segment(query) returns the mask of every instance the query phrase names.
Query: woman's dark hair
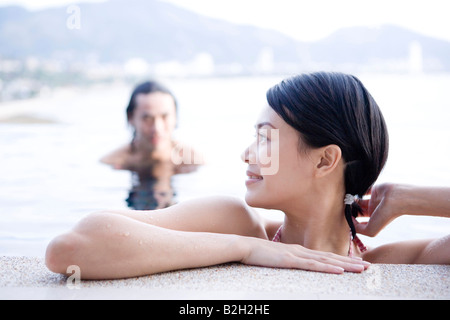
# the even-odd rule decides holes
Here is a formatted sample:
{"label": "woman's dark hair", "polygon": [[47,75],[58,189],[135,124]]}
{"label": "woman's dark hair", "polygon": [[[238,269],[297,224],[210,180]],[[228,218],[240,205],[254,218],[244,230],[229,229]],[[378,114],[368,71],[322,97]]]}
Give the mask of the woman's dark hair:
{"label": "woman's dark hair", "polygon": [[128,121],[131,119],[134,111],[136,107],[136,103],[135,99],[138,94],[147,94],[159,92],[169,94],[174,100],[176,112],[177,110],[177,102],[175,97],[170,90],[161,84],[157,82],[153,81],[148,81],[138,85],[134,90],[132,94],[128,105],[126,111]]}
{"label": "woman's dark hair", "polygon": [[[300,133],[301,141],[311,148],[318,148],[333,144],[340,146],[345,164],[345,190],[347,194],[357,195],[360,199],[370,189],[377,179],[387,161],[389,144],[387,128],[382,114],[376,102],[361,82],[355,76],[339,73],[319,72],[299,75],[285,80],[268,90],[267,95],[268,103],[279,116],[287,123]],[[355,201],[354,205],[345,205],[345,215],[354,236],[355,230],[351,216],[355,217],[363,211]]]}

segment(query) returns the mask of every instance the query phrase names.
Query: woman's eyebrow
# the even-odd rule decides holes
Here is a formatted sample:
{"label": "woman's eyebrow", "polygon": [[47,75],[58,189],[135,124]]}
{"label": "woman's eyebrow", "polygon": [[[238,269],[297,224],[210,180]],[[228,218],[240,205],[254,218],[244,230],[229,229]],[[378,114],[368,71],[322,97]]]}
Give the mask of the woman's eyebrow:
{"label": "woman's eyebrow", "polygon": [[269,122],[262,122],[255,125],[256,130],[257,129],[259,129],[264,126],[269,126],[273,128],[274,129],[276,129],[276,127],[272,124]]}

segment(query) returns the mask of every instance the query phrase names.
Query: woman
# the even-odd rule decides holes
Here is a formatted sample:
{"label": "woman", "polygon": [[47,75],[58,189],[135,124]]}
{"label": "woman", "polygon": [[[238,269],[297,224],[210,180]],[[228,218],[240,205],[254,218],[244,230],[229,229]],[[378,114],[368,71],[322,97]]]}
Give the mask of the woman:
{"label": "woman", "polygon": [[[257,140],[243,153],[243,159],[248,165],[247,193],[244,201],[228,197],[216,197],[187,201],[166,209],[142,212],[133,211],[101,212],[89,215],[76,225],[72,231],[56,238],[49,244],[46,255],[47,267],[54,272],[65,273],[69,265],[78,265],[81,269],[82,277],[88,279],[124,278],[186,268],[200,267],[236,261],[259,266],[302,269],[333,273],[365,271],[369,264],[363,260],[384,263],[450,263],[450,238],[394,244],[368,250],[358,240],[356,232],[374,235],[393,218],[405,213],[449,216],[449,189],[431,190],[432,197],[418,189],[392,185],[371,188],[386,162],[388,150],[388,136],[383,116],[374,100],[356,77],[338,73],[316,73],[302,75],[288,79],[270,89],[267,95],[269,105],[263,110],[257,123]],[[285,214],[284,223],[268,221],[259,216],[253,207],[282,210]],[[354,217],[363,211],[370,217],[369,224],[359,224]],[[403,210],[412,196],[417,205],[410,211]],[[358,200],[371,189],[372,196],[369,202]]]}

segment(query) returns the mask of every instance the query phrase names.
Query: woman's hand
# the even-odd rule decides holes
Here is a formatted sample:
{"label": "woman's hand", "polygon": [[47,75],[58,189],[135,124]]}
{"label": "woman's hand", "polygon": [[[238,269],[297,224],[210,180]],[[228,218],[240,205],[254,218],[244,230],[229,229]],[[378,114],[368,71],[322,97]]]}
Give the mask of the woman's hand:
{"label": "woman's hand", "polygon": [[240,262],[245,264],[266,267],[281,268],[298,269],[336,274],[340,274],[346,271],[359,273],[364,271],[371,264],[358,258],[351,258],[338,255],[331,253],[312,250],[303,247],[299,245],[286,244],[259,239],[253,238],[245,238],[248,247],[247,254]]}

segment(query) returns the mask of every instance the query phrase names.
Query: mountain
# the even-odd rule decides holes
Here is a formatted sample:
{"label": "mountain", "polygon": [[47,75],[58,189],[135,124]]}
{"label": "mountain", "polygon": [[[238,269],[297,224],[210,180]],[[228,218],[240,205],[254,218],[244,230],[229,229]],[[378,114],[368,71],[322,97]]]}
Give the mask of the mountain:
{"label": "mountain", "polygon": [[33,12],[17,7],[0,8],[0,56],[22,58],[31,55],[41,58],[48,57],[57,58],[64,57],[76,60],[82,60],[90,55],[98,56],[101,62],[122,62],[134,57],[141,57],[152,63],[171,60],[188,61],[200,52],[207,52],[213,56],[216,63],[228,63],[237,61],[244,64],[253,63],[255,58],[264,47],[271,47],[279,61],[296,61],[295,50],[298,42],[278,32],[250,26],[240,26],[199,15],[171,4],[154,0],[112,0],[105,3],[80,4],[80,29],[69,29],[66,24],[71,15],[66,12],[67,7],[55,8]]}
{"label": "mountain", "polygon": [[333,65],[344,65],[348,64],[365,65],[375,65],[382,66],[387,64],[393,67],[393,64],[410,63],[411,55],[419,55],[424,71],[450,71],[450,42],[445,41],[428,37],[400,27],[392,25],[385,25],[383,26],[371,28],[367,27],[355,27],[345,28],[337,31],[321,41],[311,44],[308,49],[310,55],[314,57],[314,60]]}
{"label": "mountain", "polygon": [[40,59],[64,61],[68,63],[94,61],[101,63],[113,63],[122,64],[133,58],[140,58],[152,64],[170,61],[190,62],[204,52],[213,59],[215,65],[232,65],[252,66],[259,60],[268,65],[268,69],[285,72],[312,69],[378,70],[406,70],[414,63],[423,71],[450,71],[450,42],[427,37],[396,26],[384,26],[376,28],[360,27],[342,29],[317,42],[299,42],[277,31],[263,29],[252,26],[238,25],[200,15],[168,3],[155,0],[112,0],[102,3],[83,3],[78,5],[80,28],[69,28],[67,24],[72,15],[67,6],[36,11],[28,11],[18,6],[0,7],[0,59],[24,59],[31,56]]}

